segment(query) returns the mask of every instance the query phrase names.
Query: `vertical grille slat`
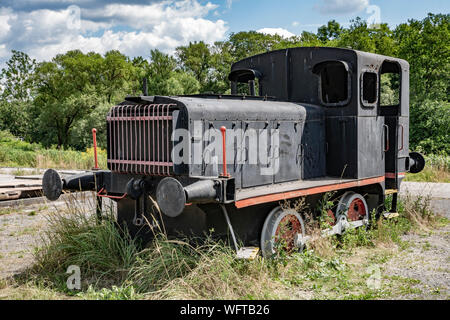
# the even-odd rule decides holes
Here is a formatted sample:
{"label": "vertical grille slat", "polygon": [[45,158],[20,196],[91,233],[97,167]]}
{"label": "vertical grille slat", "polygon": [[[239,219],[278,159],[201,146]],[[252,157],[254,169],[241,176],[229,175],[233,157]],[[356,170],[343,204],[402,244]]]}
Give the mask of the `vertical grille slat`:
{"label": "vertical grille slat", "polygon": [[149,175],[158,175],[167,176],[172,174],[173,164],[171,158],[171,154],[172,146],[171,142],[172,126],[172,114],[175,104],[155,104],[153,105],[121,105],[112,107],[107,117],[108,140],[108,167],[111,171],[119,173],[127,173]]}

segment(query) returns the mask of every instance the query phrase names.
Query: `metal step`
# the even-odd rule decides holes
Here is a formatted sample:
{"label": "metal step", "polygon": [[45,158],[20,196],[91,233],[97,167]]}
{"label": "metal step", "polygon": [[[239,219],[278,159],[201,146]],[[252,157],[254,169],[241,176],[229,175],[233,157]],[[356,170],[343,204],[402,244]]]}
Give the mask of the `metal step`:
{"label": "metal step", "polygon": [[389,219],[391,219],[399,216],[399,213],[397,212],[387,212],[383,214],[384,218]]}
{"label": "metal step", "polygon": [[385,191],[385,195],[389,195],[391,194],[398,193],[398,190],[396,189],[386,189]]}
{"label": "metal step", "polygon": [[237,259],[241,259],[254,260],[257,256],[259,252],[260,249],[257,247],[241,247],[237,252],[236,257]]}

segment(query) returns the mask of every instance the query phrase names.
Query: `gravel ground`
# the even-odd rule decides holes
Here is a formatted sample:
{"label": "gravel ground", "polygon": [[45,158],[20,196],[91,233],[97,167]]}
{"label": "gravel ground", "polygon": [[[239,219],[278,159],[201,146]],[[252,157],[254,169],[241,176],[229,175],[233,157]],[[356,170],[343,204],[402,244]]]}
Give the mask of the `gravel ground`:
{"label": "gravel ground", "polygon": [[[33,252],[42,242],[42,237],[47,226],[49,217],[56,212],[60,212],[65,209],[67,205],[65,201],[50,202],[41,204],[34,204],[26,207],[4,208],[0,208],[0,279],[8,277],[19,273],[28,267],[33,261]],[[76,200],[78,204],[87,208],[95,208],[92,204],[92,199],[88,200],[84,197]]]}
{"label": "gravel ground", "polygon": [[39,235],[46,226],[46,221],[47,213],[40,212],[39,208],[27,208],[19,213],[15,213],[4,214],[0,216],[0,278],[4,278],[19,272],[31,263],[33,259],[32,255],[33,249],[41,243]]}
{"label": "gravel ground", "polygon": [[[390,277],[401,277],[412,283],[402,295],[395,298],[410,299],[448,299],[450,284],[450,225],[441,229],[421,235],[413,234],[403,236],[403,240],[411,244],[406,250],[400,251],[381,266],[383,278],[388,282]],[[0,208],[0,279],[19,273],[32,263],[34,248],[41,244],[40,237],[45,229],[48,217],[56,211],[61,211],[65,205],[64,201],[45,204],[37,204],[29,206],[16,208]],[[421,184],[405,182],[405,187],[400,196],[404,196],[408,193],[413,196],[425,190],[430,190],[431,204],[436,211],[450,218],[450,184],[441,184],[437,186],[433,184]],[[92,204],[88,205],[93,208]]]}
{"label": "gravel ground", "polygon": [[399,277],[405,280],[405,287],[404,291],[401,295],[396,297],[400,299],[443,299],[448,300],[450,297],[450,224],[445,227],[423,235],[413,234],[404,235],[401,239],[411,244],[406,250],[402,250],[382,266],[384,279],[395,279]]}

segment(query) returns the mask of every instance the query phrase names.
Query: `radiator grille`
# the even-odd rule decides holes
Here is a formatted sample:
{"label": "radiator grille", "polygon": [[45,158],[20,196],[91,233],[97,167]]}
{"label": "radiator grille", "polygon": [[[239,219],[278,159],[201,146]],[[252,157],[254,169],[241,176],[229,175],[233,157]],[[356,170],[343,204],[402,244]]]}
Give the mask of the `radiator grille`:
{"label": "radiator grille", "polygon": [[164,176],[171,175],[173,171],[173,164],[171,160],[171,154],[172,150],[171,137],[173,125],[173,112],[175,105],[171,104],[153,104],[151,105],[120,105],[112,107],[107,116],[108,144],[108,167],[111,171],[121,173],[129,173],[147,175],[160,175]]}

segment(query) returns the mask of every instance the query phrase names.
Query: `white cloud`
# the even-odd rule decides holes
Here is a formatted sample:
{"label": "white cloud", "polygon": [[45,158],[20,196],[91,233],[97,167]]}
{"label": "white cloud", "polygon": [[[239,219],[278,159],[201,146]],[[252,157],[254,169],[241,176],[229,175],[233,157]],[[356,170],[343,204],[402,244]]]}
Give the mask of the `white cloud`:
{"label": "white cloud", "polygon": [[148,29],[165,21],[167,22],[173,19],[194,18],[202,18],[219,6],[209,3],[202,5],[196,0],[185,0],[181,1],[165,1],[148,5],[111,4],[104,7],[90,10],[82,10],[82,18],[94,21],[107,21],[111,23],[126,25],[136,28],[140,28]]}
{"label": "white cloud", "polygon": [[[80,49],[84,52],[94,51],[104,53],[109,50],[117,49],[129,56],[139,56],[148,57],[150,49],[157,48],[171,54],[177,46],[188,44],[191,41],[203,41],[210,43],[224,38],[228,28],[223,20],[211,20],[205,17],[218,6],[210,3],[202,4],[197,0],[186,0],[180,1],[166,0],[145,5],[137,4],[133,5],[116,3],[88,10],[81,9],[81,23],[77,24],[67,23],[73,18],[71,10],[66,9],[60,10],[40,9],[27,12],[0,7],[0,65],[9,55],[11,49],[24,51],[37,60],[49,60],[57,54],[74,49]],[[79,24],[79,29],[72,27]]]}
{"label": "white cloud", "polygon": [[1,45],[0,43],[0,57],[5,56],[8,54],[8,50],[7,50],[5,45]]}
{"label": "white cloud", "polygon": [[292,21],[292,26],[295,27],[299,26],[299,22],[298,21],[294,21],[293,23]]}
{"label": "white cloud", "polygon": [[369,0],[324,0],[319,4],[314,7],[323,14],[348,14],[361,11],[369,5]]}
{"label": "white cloud", "polygon": [[257,32],[271,35],[275,35],[276,34],[283,37],[288,38],[295,36],[297,36],[285,29],[281,28],[263,28],[258,30],[257,31]]}
{"label": "white cloud", "polygon": [[11,19],[12,19],[16,18],[11,9],[7,8],[0,8],[0,21],[2,21],[2,23],[0,23],[0,41],[4,42],[3,41],[3,39],[7,36],[11,29]]}

